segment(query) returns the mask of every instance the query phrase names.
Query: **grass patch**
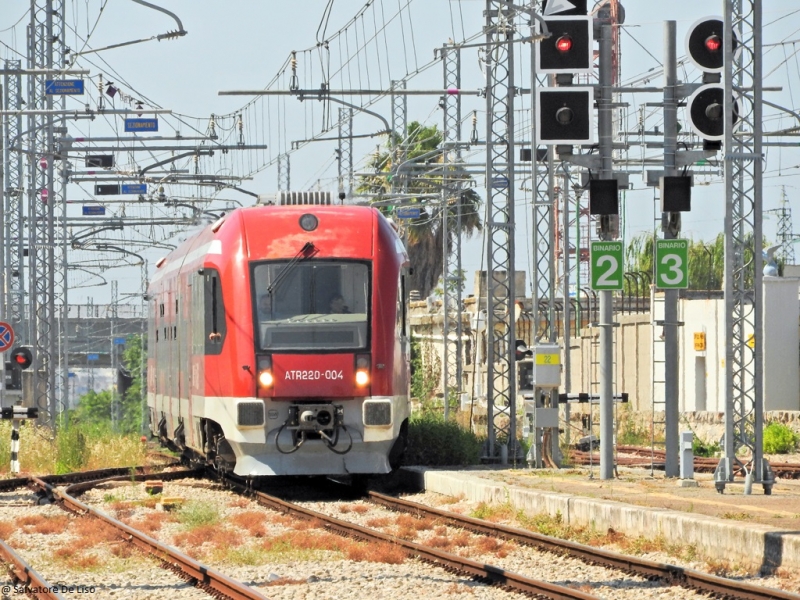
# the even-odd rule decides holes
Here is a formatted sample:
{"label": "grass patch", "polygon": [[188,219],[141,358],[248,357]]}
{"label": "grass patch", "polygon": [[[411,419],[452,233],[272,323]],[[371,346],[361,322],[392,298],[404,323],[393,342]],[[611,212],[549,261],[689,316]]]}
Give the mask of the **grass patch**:
{"label": "grass patch", "polygon": [[213,504],[208,502],[194,501],[190,501],[181,506],[177,513],[177,521],[189,529],[213,525],[219,522],[220,518],[217,507]]}
{"label": "grass patch", "polygon": [[749,520],[753,518],[753,515],[745,512],[726,512],[721,515],[721,518],[726,519],[732,520],[743,521]]}

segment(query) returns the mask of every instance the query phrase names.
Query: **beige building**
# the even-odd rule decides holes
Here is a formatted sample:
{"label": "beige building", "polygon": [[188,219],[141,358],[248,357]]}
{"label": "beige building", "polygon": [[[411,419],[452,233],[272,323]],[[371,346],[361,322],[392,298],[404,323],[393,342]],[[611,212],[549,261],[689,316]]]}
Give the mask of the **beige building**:
{"label": "beige building", "polygon": [[[726,344],[724,299],[721,292],[701,292],[683,291],[680,295],[678,313],[683,326],[679,330],[679,400],[681,413],[700,412],[724,413]],[[627,392],[631,409],[644,412],[663,411],[664,394],[663,355],[664,346],[660,326],[653,324],[663,319],[663,294],[656,292],[648,299],[616,298],[614,321],[620,325],[614,329],[615,393]],[[764,369],[764,405],[766,411],[800,411],[800,278],[764,277]],[[486,349],[485,274],[476,273],[474,294],[465,300],[462,322],[463,333],[462,380],[457,384],[451,379],[450,388],[458,388],[463,402],[485,405]],[[581,314],[576,318],[577,300],[572,300],[571,335],[568,366],[563,350],[562,323],[557,328],[562,349],[562,391],[597,393],[599,329],[590,326],[597,310],[592,297],[583,297],[580,303]],[[411,328],[422,354],[424,367],[435,393],[442,394],[442,309],[440,301],[411,302]],[[529,298],[518,297],[515,318],[517,338],[533,345],[535,320]],[[524,273],[518,272],[515,281],[517,291],[525,290]],[[750,332],[745,332],[747,344],[759,343]],[[563,311],[557,311],[557,318],[563,320]],[[563,372],[569,368],[569,383]]]}

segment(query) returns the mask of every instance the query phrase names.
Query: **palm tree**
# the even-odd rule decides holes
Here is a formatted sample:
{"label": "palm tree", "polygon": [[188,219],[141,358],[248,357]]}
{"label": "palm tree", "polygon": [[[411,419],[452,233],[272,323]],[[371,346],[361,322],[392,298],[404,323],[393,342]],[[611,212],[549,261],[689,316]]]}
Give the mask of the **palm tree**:
{"label": "palm tree", "polygon": [[[375,171],[374,175],[361,177],[357,186],[357,192],[373,194],[372,202],[381,202],[380,210],[391,217],[396,207],[386,203],[390,201],[393,181],[397,189],[413,197],[398,200],[397,204],[416,206],[420,208],[420,217],[401,222],[402,232],[407,240],[407,247],[413,272],[410,278],[410,289],[419,290],[421,297],[427,297],[434,289],[442,274],[444,261],[442,232],[442,192],[444,184],[442,169],[433,167],[443,164],[442,135],[436,126],[425,126],[415,121],[408,125],[405,140],[395,139],[394,147],[400,150],[393,156],[391,151],[392,143],[387,143],[387,149],[378,151],[370,158],[369,165]],[[479,211],[482,199],[472,187],[468,187],[472,180],[467,176],[449,175],[447,183],[447,209],[450,215],[455,216],[461,211],[461,231],[448,230],[447,250],[452,251],[454,236],[463,234],[469,237],[482,229]],[[432,174],[414,174],[420,165],[426,165]]]}

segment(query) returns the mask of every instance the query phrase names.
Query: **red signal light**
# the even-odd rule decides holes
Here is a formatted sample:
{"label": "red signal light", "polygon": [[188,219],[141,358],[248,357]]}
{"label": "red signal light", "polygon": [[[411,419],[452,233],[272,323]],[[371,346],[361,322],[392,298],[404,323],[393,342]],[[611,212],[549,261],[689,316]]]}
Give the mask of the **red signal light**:
{"label": "red signal light", "polygon": [[18,347],[12,351],[11,357],[11,361],[16,364],[16,366],[23,370],[28,368],[31,366],[33,357],[31,350],[27,347]]}
{"label": "red signal light", "polygon": [[705,41],[705,45],[707,49],[711,52],[716,52],[720,50],[722,46],[722,41],[719,36],[715,35],[710,35]]}
{"label": "red signal light", "polygon": [[569,35],[565,34],[558,38],[556,42],[556,47],[559,52],[564,53],[568,52],[572,49],[573,41]]}

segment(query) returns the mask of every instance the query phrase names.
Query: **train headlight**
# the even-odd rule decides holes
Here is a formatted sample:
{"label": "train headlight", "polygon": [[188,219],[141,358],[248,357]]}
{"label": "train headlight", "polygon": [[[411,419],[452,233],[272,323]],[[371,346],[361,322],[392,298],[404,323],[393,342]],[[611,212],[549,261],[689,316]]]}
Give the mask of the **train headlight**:
{"label": "train headlight", "polygon": [[363,387],[369,384],[370,380],[371,357],[367,354],[356,355],[355,368],[355,382],[358,387]]}
{"label": "train headlight", "polygon": [[260,356],[258,359],[258,376],[257,376],[259,387],[263,389],[268,389],[272,387],[274,382],[274,378],[272,370],[272,361],[271,356]]}

